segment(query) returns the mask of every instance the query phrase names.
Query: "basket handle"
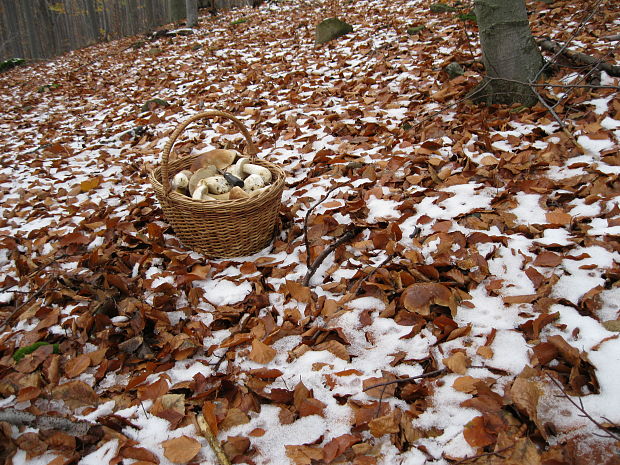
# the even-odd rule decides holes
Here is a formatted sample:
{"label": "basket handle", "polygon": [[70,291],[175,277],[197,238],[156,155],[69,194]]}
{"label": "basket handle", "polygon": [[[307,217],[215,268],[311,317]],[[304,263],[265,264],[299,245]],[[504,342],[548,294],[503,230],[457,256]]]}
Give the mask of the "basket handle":
{"label": "basket handle", "polygon": [[250,133],[241,121],[231,114],[223,111],[215,110],[209,110],[193,115],[179,125],[173,132],[170,137],[163,150],[162,161],[162,185],[167,196],[172,189],[169,178],[169,156],[173,146],[179,136],[185,129],[188,125],[197,120],[210,117],[215,117],[219,116],[231,120],[240,131],[247,141],[246,151],[253,159],[258,151],[256,146],[252,141]]}

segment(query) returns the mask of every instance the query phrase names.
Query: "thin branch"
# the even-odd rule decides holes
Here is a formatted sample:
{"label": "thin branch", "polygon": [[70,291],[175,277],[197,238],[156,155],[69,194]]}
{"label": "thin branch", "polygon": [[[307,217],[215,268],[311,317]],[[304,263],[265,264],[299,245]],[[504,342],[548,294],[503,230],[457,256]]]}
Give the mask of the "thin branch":
{"label": "thin branch", "polygon": [[569,396],[564,388],[560,382],[553,377],[547,372],[545,372],[546,376],[556,385],[563,395],[559,396],[566,399],[576,408],[581,412],[582,416],[586,418],[592,422],[596,426],[608,436],[602,436],[604,437],[620,441],[620,435],[616,434],[605,427],[600,423],[593,418],[586,410],[583,405],[581,398],[579,398],[579,405]]}
{"label": "thin branch", "polygon": [[[476,460],[481,457],[499,455],[500,453],[505,451],[513,447],[514,447],[514,443],[501,449],[491,452],[483,453],[470,457],[465,458],[454,463],[453,465],[458,465],[469,461]],[[503,459],[504,457],[499,456]]]}
{"label": "thin branch", "polygon": [[361,231],[361,228],[357,227],[354,227],[343,234],[333,243],[326,247],[323,251],[314,261],[310,267],[303,281],[303,286],[308,286],[312,277],[325,259],[339,246],[343,243],[351,239]]}
{"label": "thin branch", "polygon": [[17,426],[30,426],[42,429],[52,429],[64,432],[74,436],[81,436],[86,435],[93,424],[85,421],[78,421],[58,416],[44,415],[35,415],[28,412],[19,410],[12,408],[0,409],[0,421],[5,422]]}
{"label": "thin branch", "polygon": [[371,389],[397,383],[403,383],[418,379],[431,377],[439,375],[444,373],[448,370],[446,368],[442,368],[434,371],[415,376],[406,378],[401,378],[386,382],[380,383],[364,388],[362,392],[365,392]]}
{"label": "thin branch", "polygon": [[620,77],[620,66],[611,64],[586,54],[565,49],[565,46],[561,46],[555,42],[547,39],[540,42],[541,49],[542,48],[549,51],[556,51],[556,55],[554,57],[560,54],[565,57],[574,62],[586,65],[591,65],[601,69],[608,73],[611,76]]}
{"label": "thin branch", "polygon": [[530,85],[530,88],[532,92],[543,106],[546,108],[560,126],[562,130],[576,147],[583,153],[585,153],[583,149],[574,137],[570,132],[562,120],[556,112],[544,99],[540,94],[534,87]]}
{"label": "thin branch", "polygon": [[602,37],[602,39],[610,41],[620,41],[620,34],[616,34],[618,35],[613,35]]}
{"label": "thin branch", "polygon": [[342,184],[338,184],[327,191],[327,193],[318,201],[314,205],[310,207],[306,213],[304,221],[303,229],[304,233],[304,241],[306,249],[306,264],[309,269],[311,265],[310,246],[308,236],[308,228],[309,218],[313,210],[317,207],[329,197],[333,191],[342,186]]}
{"label": "thin branch", "polygon": [[593,16],[596,13],[601,2],[601,0],[597,0],[594,6],[591,10],[589,15],[581,21],[572,33],[568,40],[564,43],[565,44],[556,51],[554,56],[542,66],[535,77],[532,81],[534,82],[538,81],[539,77],[544,73],[551,63],[555,61],[558,56],[564,52],[570,43],[577,35],[581,29]]}

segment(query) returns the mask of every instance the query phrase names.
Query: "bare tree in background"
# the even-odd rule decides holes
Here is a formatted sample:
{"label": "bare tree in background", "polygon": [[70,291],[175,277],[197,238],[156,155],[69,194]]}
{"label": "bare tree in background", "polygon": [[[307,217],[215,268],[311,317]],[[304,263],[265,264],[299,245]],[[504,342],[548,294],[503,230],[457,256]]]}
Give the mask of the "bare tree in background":
{"label": "bare tree in background", "polygon": [[198,0],[185,0],[186,6],[186,23],[187,27],[196,27],[198,20]]}

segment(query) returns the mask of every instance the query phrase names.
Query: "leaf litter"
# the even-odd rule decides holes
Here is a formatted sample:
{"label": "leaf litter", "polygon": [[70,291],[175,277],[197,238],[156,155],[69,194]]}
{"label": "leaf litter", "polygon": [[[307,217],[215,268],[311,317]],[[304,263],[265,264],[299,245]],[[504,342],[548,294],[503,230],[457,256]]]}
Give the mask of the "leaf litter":
{"label": "leaf litter", "polygon": [[[204,434],[204,421],[234,464],[336,463],[379,464],[518,463],[613,463],[618,448],[611,434],[620,422],[618,391],[619,250],[618,157],[620,114],[616,88],[576,88],[548,91],[546,97],[563,100],[559,113],[569,122],[576,146],[541,105],[530,109],[481,107],[459,100],[480,81],[479,50],[449,13],[430,13],[428,2],[285,2],[206,17],[193,35],[157,39],[158,54],[130,46],[135,37],[94,46],[2,74],[2,133],[0,263],[2,332],[0,336],[0,455],[16,464],[119,463],[214,463],[218,458]],[[281,165],[288,175],[277,236],[270,247],[248,258],[209,260],[182,247],[162,215],[147,180],[171,131],[185,118],[208,107],[231,111],[253,130],[261,156]],[[568,3],[528,3],[533,33],[563,42],[578,25],[582,10]],[[207,147],[229,148],[243,145],[233,128],[212,123],[191,126],[175,147],[174,157]],[[619,8],[605,3],[571,47],[619,62],[618,53],[604,38]],[[354,25],[354,32],[320,47],[314,46],[313,25],[336,15]],[[39,425],[32,414],[89,427],[79,431]],[[470,63],[462,76],[451,79],[441,70],[451,62]],[[580,75],[562,68],[553,78],[562,83],[576,83]],[[585,419],[569,400],[581,405],[605,430]],[[340,244],[318,264],[317,257],[347,234]],[[619,81],[602,73],[602,84],[617,86]],[[407,30],[423,22],[425,27],[411,36]],[[168,105],[142,105],[157,98]]]}

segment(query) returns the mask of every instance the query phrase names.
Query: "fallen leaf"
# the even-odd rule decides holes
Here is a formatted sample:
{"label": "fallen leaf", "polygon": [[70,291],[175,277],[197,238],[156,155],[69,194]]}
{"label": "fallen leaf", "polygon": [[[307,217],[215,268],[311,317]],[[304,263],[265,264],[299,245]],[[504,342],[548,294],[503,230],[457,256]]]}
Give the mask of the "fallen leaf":
{"label": "fallen leaf", "polygon": [[421,315],[426,316],[430,315],[430,306],[433,304],[449,307],[453,306],[453,299],[452,294],[446,286],[436,283],[414,283],[406,288],[401,296],[401,304],[409,311],[418,313]]}
{"label": "fallen leaf", "polygon": [[467,369],[467,365],[469,361],[465,353],[461,352],[457,352],[449,357],[443,359],[442,361],[446,367],[447,367],[453,372],[459,374],[465,374]]}
{"label": "fallen leaf", "polygon": [[67,361],[65,365],[65,375],[68,378],[73,378],[78,376],[84,372],[89,368],[91,361],[91,357],[87,354],[83,354],[73,358],[71,358]]}
{"label": "fallen leaf", "polygon": [[164,456],[173,463],[183,464],[189,462],[197,455],[201,448],[200,442],[190,437],[184,435],[179,437],[168,440],[161,443],[164,450]]}
{"label": "fallen leaf", "polygon": [[250,353],[249,358],[257,363],[262,364],[266,364],[270,362],[276,356],[277,352],[276,350],[255,338],[252,341],[252,348]]}

